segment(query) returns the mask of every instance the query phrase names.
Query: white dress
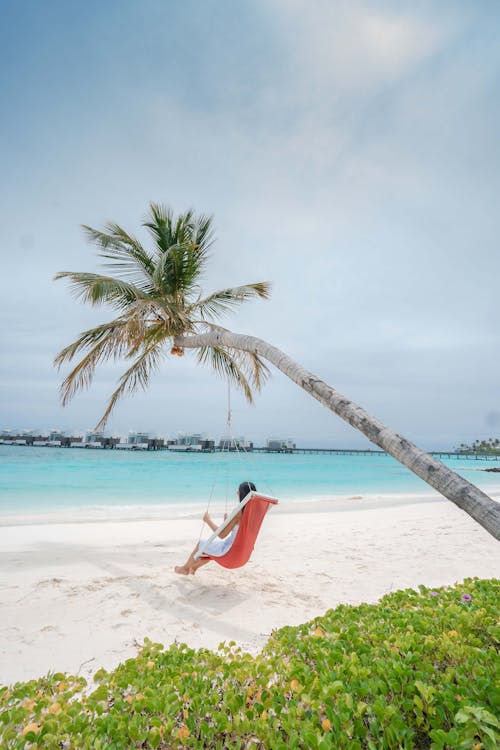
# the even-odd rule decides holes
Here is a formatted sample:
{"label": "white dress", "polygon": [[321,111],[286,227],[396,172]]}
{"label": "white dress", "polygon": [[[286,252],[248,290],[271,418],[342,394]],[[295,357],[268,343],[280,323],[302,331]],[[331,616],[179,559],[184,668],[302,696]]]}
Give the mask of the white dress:
{"label": "white dress", "polygon": [[223,538],[217,537],[209,543],[207,547],[203,547],[208,538],[202,539],[200,541],[200,547],[203,551],[202,554],[206,554],[212,556],[222,556],[228,552],[233,543],[237,533],[238,526],[236,525],[227,537]]}

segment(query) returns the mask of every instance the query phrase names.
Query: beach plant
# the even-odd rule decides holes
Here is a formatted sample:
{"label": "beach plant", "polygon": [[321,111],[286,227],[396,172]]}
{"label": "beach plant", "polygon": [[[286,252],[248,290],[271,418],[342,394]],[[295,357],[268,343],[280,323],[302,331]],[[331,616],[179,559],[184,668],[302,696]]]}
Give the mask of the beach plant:
{"label": "beach plant", "polygon": [[146,639],[139,654],[110,671],[100,669],[89,686],[83,678],[58,673],[0,688],[0,746],[6,750],[27,750],[31,748],[94,750],[167,749],[175,748],[303,750],[497,750],[500,745],[500,623],[498,617],[500,580],[467,579],[458,585],[430,590],[424,586],[390,593],[377,603],[338,607],[303,625],[276,630],[256,657],[242,651],[232,642],[221,644],[217,651],[192,649],[180,642],[167,649]]}
{"label": "beach plant", "polygon": [[85,331],[55,357],[55,364],[60,367],[82,357],[62,382],[61,392],[63,404],[67,403],[76,392],[90,385],[97,366],[108,360],[122,358],[130,363],[112,395],[97,428],[103,428],[122,395],[147,386],[167,354],[182,356],[186,349],[195,351],[199,363],[209,365],[242,389],[248,401],[252,401],[252,392],[261,388],[269,373],[265,360],[287,375],[290,379],[471,516],[500,541],[500,504],[438,460],[383,424],[349,399],[295,362],[281,350],[259,338],[235,333],[219,325],[220,318],[254,297],[267,298],[270,292],[270,283],[256,282],[205,294],[200,286],[213,240],[212,218],[189,211],[176,216],[171,209],[152,202],[143,226],[151,236],[152,248],[148,250],[131,234],[115,223],[110,223],[101,231],[88,226],[83,227],[88,239],[97,246],[108,273],[98,273],[63,271],[56,275],[56,279],[67,279],[77,299],[95,306],[106,305],[118,313],[112,320]]}

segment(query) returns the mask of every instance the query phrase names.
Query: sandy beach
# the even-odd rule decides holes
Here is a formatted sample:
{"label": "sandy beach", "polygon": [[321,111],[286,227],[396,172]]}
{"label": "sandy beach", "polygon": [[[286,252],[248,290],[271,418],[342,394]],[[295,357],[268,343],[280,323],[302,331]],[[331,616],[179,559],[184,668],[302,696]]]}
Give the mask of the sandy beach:
{"label": "sandy beach", "polygon": [[[234,640],[244,649],[255,652],[263,645],[273,629],[304,622],[341,603],[373,602],[389,591],[423,584],[434,587],[458,582],[467,577],[500,577],[500,548],[497,541],[449,501],[430,495],[356,497],[309,503],[283,503],[268,514],[249,565],[231,572],[211,563],[192,577],[174,575],[173,566],[184,561],[201,531],[198,518],[162,518],[128,521],[57,523],[53,518],[37,524],[28,518],[0,527],[0,684],[38,677],[49,671],[67,671],[88,677],[100,667],[111,668],[135,653],[144,636],[167,645],[176,640],[197,647],[216,648],[220,642]],[[491,493],[498,501],[500,493]]]}

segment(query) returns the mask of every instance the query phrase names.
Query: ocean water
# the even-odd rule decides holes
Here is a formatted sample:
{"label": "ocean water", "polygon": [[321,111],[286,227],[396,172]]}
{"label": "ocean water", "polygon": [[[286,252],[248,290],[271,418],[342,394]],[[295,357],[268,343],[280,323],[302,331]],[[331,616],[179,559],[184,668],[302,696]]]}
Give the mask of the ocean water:
{"label": "ocean water", "polygon": [[[0,446],[0,517],[65,512],[85,511],[114,517],[129,514],[134,508],[141,516],[167,506],[181,513],[198,510],[209,502],[231,504],[236,501],[236,490],[239,483],[246,480],[254,481],[258,489],[283,501],[294,501],[393,493],[421,493],[430,491],[429,486],[390,457],[383,454],[369,455],[247,454],[241,453],[187,454],[168,452],[134,452],[15,446]],[[500,474],[483,472],[484,468],[500,467],[500,460],[471,460],[454,458],[443,460],[447,465],[473,483],[488,491],[500,487]]]}

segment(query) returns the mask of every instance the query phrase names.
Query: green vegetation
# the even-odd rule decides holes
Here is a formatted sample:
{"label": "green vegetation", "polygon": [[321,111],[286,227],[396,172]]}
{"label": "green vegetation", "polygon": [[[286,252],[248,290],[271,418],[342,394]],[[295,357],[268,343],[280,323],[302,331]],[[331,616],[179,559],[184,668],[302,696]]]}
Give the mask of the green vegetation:
{"label": "green vegetation", "polygon": [[500,439],[496,438],[488,438],[490,439],[476,440],[470,445],[461,443],[456,450],[459,452],[486,453],[496,453],[500,454]]}
{"label": "green vegetation", "polygon": [[0,744],[2,748],[65,748],[118,750],[132,748],[269,748],[278,750],[344,748],[349,750],[372,749],[431,748],[437,750],[494,750],[500,746],[500,684],[498,603],[500,599],[500,580],[468,579],[461,584],[432,591],[424,587],[391,593],[374,605],[340,606],[304,626],[286,627],[274,633],[260,655],[255,657],[239,651],[233,643],[221,645],[216,653],[203,649],[196,651],[177,643],[167,650],[147,640],[140,654],[109,673],[101,669],[95,676],[97,687],[90,694],[83,679],[57,674],[0,690]]}

